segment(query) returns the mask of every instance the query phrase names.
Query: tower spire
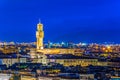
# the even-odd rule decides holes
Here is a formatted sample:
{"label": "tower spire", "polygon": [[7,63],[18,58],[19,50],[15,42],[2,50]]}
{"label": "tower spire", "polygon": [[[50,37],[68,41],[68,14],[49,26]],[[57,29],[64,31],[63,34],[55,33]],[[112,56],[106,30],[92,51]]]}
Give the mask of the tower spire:
{"label": "tower spire", "polygon": [[39,25],[41,23],[41,19],[39,17]]}

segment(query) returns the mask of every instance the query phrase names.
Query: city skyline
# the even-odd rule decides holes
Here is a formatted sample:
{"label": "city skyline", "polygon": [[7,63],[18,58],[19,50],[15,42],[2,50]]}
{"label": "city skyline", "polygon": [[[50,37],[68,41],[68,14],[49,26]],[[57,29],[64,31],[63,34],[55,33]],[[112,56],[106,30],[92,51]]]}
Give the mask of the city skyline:
{"label": "city skyline", "polygon": [[40,17],[42,23],[44,26],[45,36],[44,41],[48,41],[49,40],[53,42],[59,42],[63,41],[70,42],[94,42],[98,43],[103,42],[111,42],[120,43],[120,37],[119,39],[120,31],[120,18],[119,20],[120,14],[120,10],[119,12],[120,4],[119,6],[120,2],[119,0],[113,0],[115,1],[109,0],[100,0],[102,1],[90,0],[92,1],[87,0],[81,1],[83,0],[77,0],[71,1],[73,0],[68,0],[64,1],[64,0],[57,1],[53,0],[54,1],[44,0],[45,1],[39,0],[34,1],[32,0],[25,0],[27,1],[22,0],[18,1],[12,0],[1,0],[0,3],[0,27],[1,25],[0,34],[0,40],[2,41],[6,41],[25,42],[32,42],[36,41],[35,33],[37,26],[37,24]]}

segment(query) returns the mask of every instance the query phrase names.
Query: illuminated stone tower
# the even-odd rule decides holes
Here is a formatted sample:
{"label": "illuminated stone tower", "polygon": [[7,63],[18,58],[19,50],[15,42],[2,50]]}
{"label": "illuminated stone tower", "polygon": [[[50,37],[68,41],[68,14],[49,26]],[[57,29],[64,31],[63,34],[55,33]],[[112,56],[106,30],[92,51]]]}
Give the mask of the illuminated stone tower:
{"label": "illuminated stone tower", "polygon": [[43,25],[40,21],[40,19],[38,25],[37,23],[37,28],[36,35],[37,41],[36,46],[37,44],[37,50],[38,50],[45,48],[43,46],[43,40],[44,36]]}

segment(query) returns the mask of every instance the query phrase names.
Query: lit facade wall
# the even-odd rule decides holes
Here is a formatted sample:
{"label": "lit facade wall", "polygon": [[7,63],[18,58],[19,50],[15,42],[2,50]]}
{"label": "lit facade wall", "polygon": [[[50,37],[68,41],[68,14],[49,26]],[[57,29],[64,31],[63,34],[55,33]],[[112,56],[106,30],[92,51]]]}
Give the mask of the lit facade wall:
{"label": "lit facade wall", "polygon": [[37,78],[29,76],[21,76],[21,80],[37,80]]}
{"label": "lit facade wall", "polygon": [[76,52],[77,49],[64,49],[58,48],[54,49],[56,48],[52,48],[50,49],[44,49],[36,51],[39,52],[46,54],[74,54],[72,55],[82,54],[81,50],[80,52]]}
{"label": "lit facade wall", "polygon": [[16,58],[2,58],[4,59],[0,59],[2,60],[2,64],[8,65],[7,66],[7,67],[11,66],[16,63],[26,63],[27,62],[26,58],[18,58],[20,59]]}
{"label": "lit facade wall", "polygon": [[96,66],[108,66],[108,62],[100,62],[96,59],[48,59],[44,58],[42,59],[38,58],[40,59],[33,59],[33,63],[39,63],[46,64],[50,62],[58,63],[63,65],[66,66],[75,66],[79,65],[83,66],[87,66],[91,65]]}
{"label": "lit facade wall", "polygon": [[0,74],[0,80],[9,80],[10,79],[12,75],[10,74]]}
{"label": "lit facade wall", "polygon": [[[108,66],[108,62],[100,62],[96,59],[55,59],[54,61],[57,63],[63,64],[65,66],[75,66],[79,65],[83,66],[87,66],[91,65],[96,66]],[[50,59],[50,61],[51,61],[51,60]]]}
{"label": "lit facade wall", "polygon": [[4,58],[3,60],[2,58],[2,63],[6,65],[7,65],[7,67],[11,66],[13,64],[18,62],[18,59],[16,59]]}

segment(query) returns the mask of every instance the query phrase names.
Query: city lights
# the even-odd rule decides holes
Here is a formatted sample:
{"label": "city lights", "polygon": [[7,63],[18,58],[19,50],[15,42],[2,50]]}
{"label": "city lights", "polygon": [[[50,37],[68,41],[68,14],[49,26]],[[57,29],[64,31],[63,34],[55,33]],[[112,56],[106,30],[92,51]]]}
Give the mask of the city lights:
{"label": "city lights", "polygon": [[0,80],[120,80],[120,36],[120,0],[0,0]]}

